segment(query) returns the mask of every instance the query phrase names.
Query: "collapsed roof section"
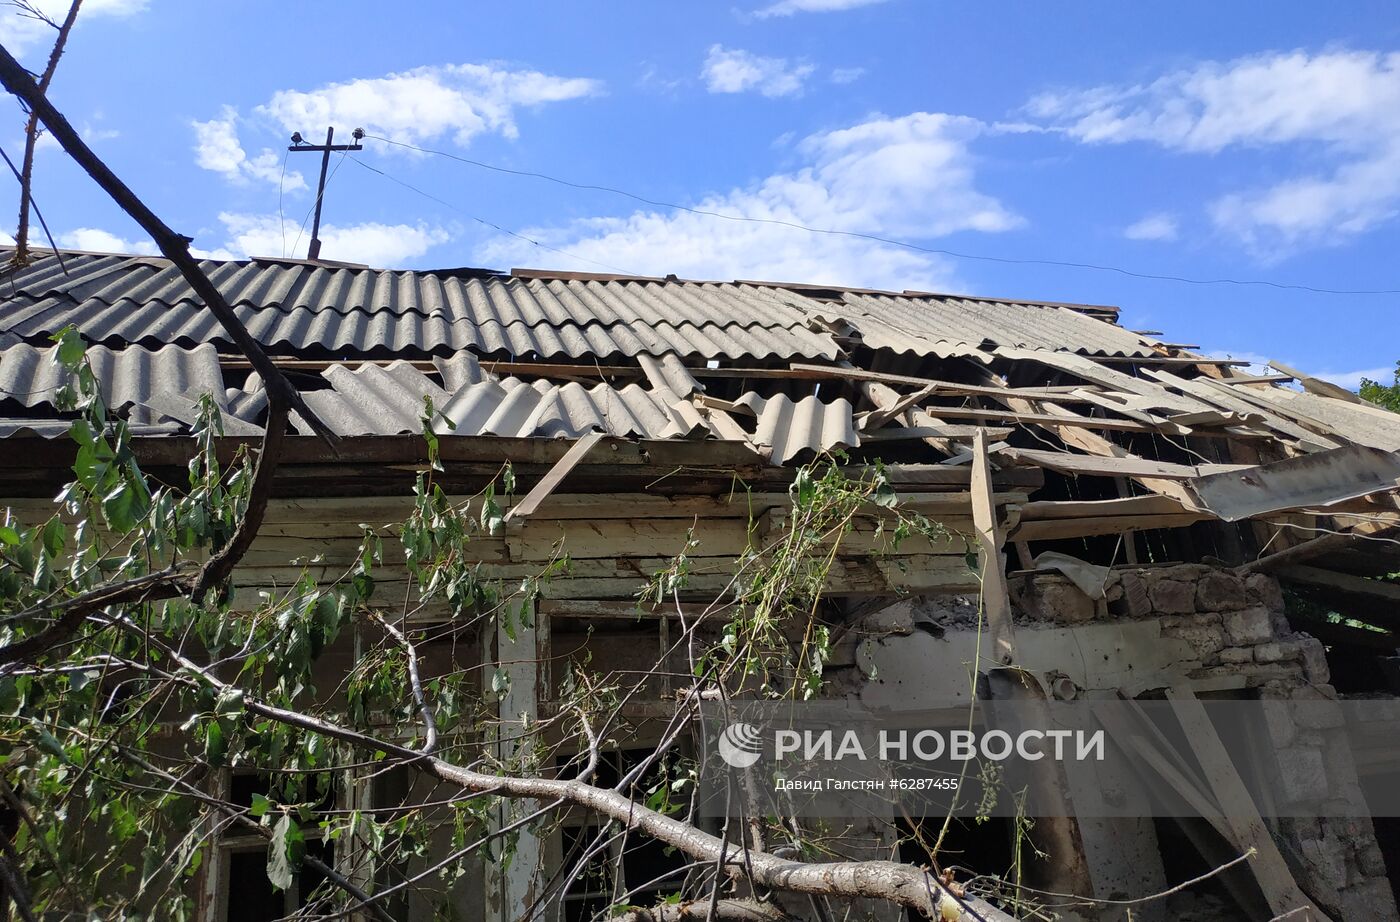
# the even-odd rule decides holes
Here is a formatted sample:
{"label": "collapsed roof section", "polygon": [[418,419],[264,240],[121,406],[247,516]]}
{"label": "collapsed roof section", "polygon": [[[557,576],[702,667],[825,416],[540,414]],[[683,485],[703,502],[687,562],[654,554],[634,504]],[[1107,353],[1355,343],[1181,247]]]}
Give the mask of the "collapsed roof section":
{"label": "collapsed roof section", "polygon": [[[832,450],[895,464],[962,465],[976,431],[987,432],[997,466],[1052,471],[1037,501],[1077,501],[1082,514],[1032,513],[1011,541],[1079,539],[1126,530],[1179,529],[1199,520],[1255,520],[1257,543],[1269,547],[1279,528],[1383,532],[1396,526],[1400,418],[1294,371],[1260,376],[1117,325],[1115,308],[760,282],[706,282],[535,271],[393,271],[254,259],[203,264],[250,330],[292,376],[312,410],[342,437],[410,436],[421,431],[427,405],[438,434],[509,439],[575,439],[593,431],[624,439],[730,443],[762,465],[782,467]],[[170,263],[160,258],[71,253],[45,256],[5,277],[0,322],[0,436],[60,436],[66,427],[54,404],[62,376],[44,354],[53,334],[72,324],[90,341],[93,367],[115,409],[130,420],[138,436],[187,431],[202,393],[212,394],[232,436],[254,435],[263,423],[266,403],[261,384]]]}

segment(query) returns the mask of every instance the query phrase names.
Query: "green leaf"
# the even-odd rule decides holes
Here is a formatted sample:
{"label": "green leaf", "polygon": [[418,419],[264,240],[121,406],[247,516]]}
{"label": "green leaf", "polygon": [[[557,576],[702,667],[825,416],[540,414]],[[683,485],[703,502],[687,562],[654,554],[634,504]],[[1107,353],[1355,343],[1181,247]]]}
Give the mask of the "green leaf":
{"label": "green leaf", "polygon": [[13,527],[7,526],[0,526],[0,543],[10,546],[16,546],[20,544],[20,537],[18,532]]}
{"label": "green leaf", "polygon": [[57,556],[61,554],[66,542],[66,530],[62,522],[55,516],[47,522],[43,529],[43,541],[46,549],[51,556]]}
{"label": "green leaf", "polygon": [[222,765],[228,749],[228,742],[223,729],[219,721],[209,721],[206,728],[205,749],[205,760],[215,765]]}
{"label": "green leaf", "polygon": [[233,717],[239,715],[243,709],[244,693],[242,689],[231,687],[225,687],[220,692],[215,701],[214,711],[220,717]]}
{"label": "green leaf", "polygon": [[269,810],[271,803],[268,798],[261,794],[253,793],[250,812],[253,817],[263,817]]}
{"label": "green leaf", "polygon": [[898,502],[897,494],[893,487],[882,474],[876,481],[875,489],[872,498],[874,504],[887,508],[894,508]]}
{"label": "green leaf", "polygon": [[290,814],[284,813],[273,827],[273,836],[268,851],[267,875],[273,886],[280,890],[287,890],[292,886],[296,872],[299,870],[304,856],[305,845],[301,828],[293,820]]}
{"label": "green leaf", "polygon": [[103,497],[102,506],[105,518],[112,529],[123,533],[128,531],[135,525],[137,494],[129,483],[124,480]]}
{"label": "green leaf", "polygon": [[803,507],[810,505],[816,495],[816,485],[813,481],[810,469],[804,467],[799,470],[790,489],[790,493],[796,505]]}
{"label": "green leaf", "polygon": [[53,335],[58,345],[56,357],[59,364],[69,369],[75,368],[81,361],[85,353],[85,344],[75,327],[69,326]]}
{"label": "green leaf", "polygon": [[498,668],[493,671],[491,686],[494,693],[502,696],[510,687],[510,678],[508,673],[502,668]]}

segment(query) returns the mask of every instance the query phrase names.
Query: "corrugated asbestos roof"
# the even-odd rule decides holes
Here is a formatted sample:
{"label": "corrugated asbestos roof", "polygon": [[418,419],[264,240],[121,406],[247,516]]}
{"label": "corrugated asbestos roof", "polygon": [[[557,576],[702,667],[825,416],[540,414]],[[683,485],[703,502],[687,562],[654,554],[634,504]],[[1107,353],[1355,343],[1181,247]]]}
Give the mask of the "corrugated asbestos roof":
{"label": "corrugated asbestos roof", "polygon": [[[191,350],[173,346],[152,350],[136,347],[119,350],[93,348],[87,356],[107,403],[114,410],[147,403],[153,397],[188,393],[212,395],[221,406],[226,405],[225,387],[214,346],[204,345]],[[52,358],[53,347],[43,349],[21,344],[0,350],[0,400],[13,400],[26,407],[52,405],[59,391],[71,378]]]}
{"label": "corrugated asbestos roof", "polygon": [[[649,386],[566,383],[491,376],[468,353],[434,359],[438,380],[409,362],[328,365],[320,374],[326,386],[302,388],[305,403],[336,433],[343,436],[411,434],[421,432],[428,398],[434,408],[433,427],[439,434],[577,438],[590,431],[647,439],[704,438],[714,435],[689,397],[702,389],[674,353],[643,363],[652,377]],[[242,387],[226,387],[215,348],[207,344],[191,349],[171,345],[161,349],[89,347],[87,355],[112,406],[127,415],[135,433],[150,435],[184,431],[196,418],[199,394],[213,393],[222,410],[227,434],[256,435],[267,399],[257,374],[250,374]],[[780,464],[803,454],[859,445],[851,404],[843,398],[826,404],[811,395],[795,402],[784,394],[767,398],[748,391],[737,402],[756,417],[751,444]],[[53,438],[67,433],[68,423],[51,415],[65,375],[53,360],[53,351],[23,344],[0,350],[0,387],[4,398],[28,408],[48,408],[49,418],[0,417],[0,438],[25,432]],[[294,413],[293,427],[308,435],[311,428]]]}
{"label": "corrugated asbestos roof", "polygon": [[765,399],[749,392],[735,402],[752,410],[758,418],[754,440],[758,445],[771,449],[771,461],[784,464],[804,451],[828,451],[835,448],[860,446],[860,439],[854,424],[852,404],[843,397],[827,404],[810,395],[795,402],[783,394]]}
{"label": "corrugated asbestos roof", "polygon": [[[1150,343],[1118,326],[1071,307],[933,295],[914,296],[845,291],[837,295],[757,283],[691,282],[600,277],[508,277],[477,270],[397,271],[257,260],[201,263],[255,338],[279,351],[367,355],[448,354],[468,349],[483,355],[547,359],[675,354],[709,359],[836,358],[838,332],[875,349],[943,356],[996,346],[1122,356],[1155,354]],[[0,295],[5,301],[0,333],[34,343],[72,323],[90,340],[112,344],[233,346],[226,335],[171,264],[162,258],[74,254],[65,256],[66,274],[54,256],[44,256],[0,279]]]}
{"label": "corrugated asbestos roof", "polygon": [[[948,296],[910,297],[846,292],[844,296],[846,310],[841,318],[857,328],[865,345],[900,352],[930,352],[941,357],[963,353],[968,348],[1012,347],[1039,350],[1063,350],[1091,354],[1121,356],[1149,356],[1157,354],[1143,338],[1113,324],[1063,306],[970,299]],[[830,316],[841,309],[833,305],[822,308]]]}
{"label": "corrugated asbestos roof", "polygon": [[[414,433],[422,431],[426,397],[434,401],[434,429],[443,434],[574,438],[595,430],[622,437],[665,438],[689,434],[689,429],[674,425],[661,394],[633,384],[618,389],[602,383],[591,388],[572,382],[560,386],[544,381],[529,383],[513,378],[464,383],[451,393],[405,361],[385,366],[363,365],[353,371],[344,366],[331,366],[322,374],[334,389],[306,391],[303,395],[310,408],[337,433],[344,436]],[[299,431],[309,434],[311,429],[299,418],[294,421]]]}
{"label": "corrugated asbestos roof", "polygon": [[[375,270],[274,263],[205,261],[202,265],[252,334],[269,347],[298,351],[441,354],[468,349],[488,355],[578,358],[667,354],[725,358],[836,357],[837,347],[831,334],[808,329],[807,299],[783,290],[725,284],[463,277],[448,273]],[[225,333],[174,268],[162,259],[72,254],[65,276],[54,257],[41,258],[0,281],[0,295],[7,299],[2,328],[32,343],[72,323],[97,342],[232,346]]]}

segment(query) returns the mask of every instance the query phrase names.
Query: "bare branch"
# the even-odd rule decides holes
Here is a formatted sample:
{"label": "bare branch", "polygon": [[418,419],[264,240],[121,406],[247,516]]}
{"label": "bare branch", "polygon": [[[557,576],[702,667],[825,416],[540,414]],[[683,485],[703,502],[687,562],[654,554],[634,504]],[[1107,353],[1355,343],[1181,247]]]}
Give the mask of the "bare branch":
{"label": "bare branch", "polygon": [[[241,809],[219,799],[210,797],[186,781],[162,769],[123,747],[121,751],[122,756],[148,772],[185,791],[187,795],[208,804],[226,816],[229,820],[269,841],[273,839],[272,830],[246,816]],[[305,864],[323,875],[332,883],[355,899],[381,922],[395,922],[380,905],[373,903],[369,895],[338,871],[312,855],[306,855],[302,858]]]}
{"label": "bare branch", "polygon": [[406,650],[408,671],[412,693],[425,725],[425,739],[422,749],[422,755],[429,755],[435,750],[437,741],[437,728],[433,710],[427,702],[421,682],[417,652],[405,634],[376,613],[371,617]]}
{"label": "bare branch", "polygon": [[[28,251],[29,212],[32,199],[32,182],[34,159],[39,134],[37,113],[31,106],[26,126],[24,153],[19,177],[20,185],[20,201],[17,228],[15,235],[15,251],[11,260],[14,265],[23,266],[29,262]],[[55,26],[58,32],[45,69],[39,78],[37,86],[40,93],[47,92],[77,17],[82,0],[73,0],[62,24]],[[55,24],[43,17],[51,25]]]}

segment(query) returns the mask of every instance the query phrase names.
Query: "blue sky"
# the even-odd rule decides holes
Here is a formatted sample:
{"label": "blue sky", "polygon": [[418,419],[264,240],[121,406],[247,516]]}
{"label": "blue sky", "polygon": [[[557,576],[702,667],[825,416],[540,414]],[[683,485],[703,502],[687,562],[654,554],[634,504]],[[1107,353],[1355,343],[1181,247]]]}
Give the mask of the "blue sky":
{"label": "blue sky", "polygon": [[[441,151],[713,211],[872,234],[975,255],[1102,264],[1162,275],[1242,278],[1334,289],[1400,289],[1400,10],[1391,2],[974,4],[912,0],[738,0],[734,2],[328,3],[88,0],[51,95],[120,176],[201,250],[221,256],[304,254],[318,156],[284,153],[291,129],[319,142],[328,123]],[[371,140],[355,162],[338,163],[326,199],[323,257],[394,267],[529,266],[719,278],[801,280],[1121,305],[1125,325],[1228,354],[1280,359],[1352,385],[1360,373],[1385,377],[1399,356],[1397,295],[1331,295],[1255,286],[1191,285],[1064,268],[955,259],[863,240],[704,217],[475,167]],[[150,248],[139,231],[51,144],[38,156],[36,195],[61,243],[94,250]],[[0,27],[5,44],[37,68],[49,39],[43,28],[9,18]],[[0,139],[12,156],[21,147],[18,113]]]}

